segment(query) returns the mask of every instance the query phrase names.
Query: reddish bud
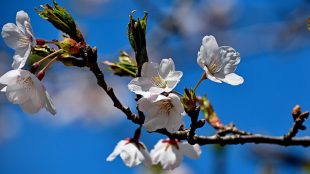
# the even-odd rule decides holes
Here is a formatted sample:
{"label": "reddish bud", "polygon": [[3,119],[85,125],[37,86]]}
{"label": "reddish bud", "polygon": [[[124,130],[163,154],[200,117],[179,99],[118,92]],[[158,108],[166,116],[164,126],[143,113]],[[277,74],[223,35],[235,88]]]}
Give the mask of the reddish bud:
{"label": "reddish bud", "polygon": [[40,45],[44,45],[46,43],[45,40],[41,39],[36,39],[36,44],[42,46]]}
{"label": "reddish bud", "polygon": [[300,105],[297,105],[293,108],[292,113],[293,119],[296,120],[302,112],[301,109]]}
{"label": "reddish bud", "polygon": [[38,64],[37,62],[33,64],[30,70],[30,72],[34,74],[38,69],[39,67],[39,62]]}
{"label": "reddish bud", "polygon": [[42,71],[42,70],[38,72],[37,77],[40,81],[44,78],[45,74],[45,71]]}

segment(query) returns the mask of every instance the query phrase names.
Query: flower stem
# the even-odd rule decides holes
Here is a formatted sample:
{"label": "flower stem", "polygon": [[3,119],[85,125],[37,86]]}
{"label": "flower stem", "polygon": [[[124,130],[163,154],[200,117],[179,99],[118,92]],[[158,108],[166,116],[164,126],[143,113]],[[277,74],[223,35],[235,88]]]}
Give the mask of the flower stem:
{"label": "flower stem", "polygon": [[177,91],[172,90],[174,91],[171,92],[180,96],[182,96],[184,95]]}
{"label": "flower stem", "polygon": [[57,60],[59,56],[57,55],[56,57],[51,60],[51,61],[47,63],[45,67],[40,71],[45,72],[47,68]]}
{"label": "flower stem", "polygon": [[200,79],[196,84],[194,88],[194,93],[196,90],[203,80],[207,79],[207,75],[206,72],[204,72],[201,77]]}
{"label": "flower stem", "polygon": [[48,59],[56,56],[57,58],[59,54],[62,54],[63,50],[64,49],[60,49],[56,51],[43,58],[35,63],[34,64],[40,65],[42,62]]}

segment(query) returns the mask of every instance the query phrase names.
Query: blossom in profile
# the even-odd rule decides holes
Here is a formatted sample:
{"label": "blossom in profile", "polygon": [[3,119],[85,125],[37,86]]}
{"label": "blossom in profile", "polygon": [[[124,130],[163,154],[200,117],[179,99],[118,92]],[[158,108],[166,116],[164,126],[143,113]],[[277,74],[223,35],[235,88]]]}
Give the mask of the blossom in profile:
{"label": "blossom in profile", "polygon": [[31,26],[30,19],[27,13],[23,11],[19,11],[16,15],[16,24],[10,23],[5,24],[2,29],[2,33],[1,34],[5,42],[10,48],[15,49],[15,54],[13,58],[14,60],[12,65],[13,69],[18,69],[23,68],[31,52],[32,46],[36,45],[35,44],[35,41],[32,28]]}
{"label": "blossom in profile", "polygon": [[204,70],[206,74],[208,79],[219,83],[224,82],[233,85],[239,85],[243,83],[244,79],[240,76],[234,73],[237,67],[240,62],[240,54],[233,49],[232,47],[228,46],[223,46],[219,47],[214,36],[210,35],[211,36],[205,36],[202,41],[202,45],[198,54],[197,62]]}
{"label": "blossom in profile", "polygon": [[114,160],[119,154],[121,158],[126,166],[131,167],[141,164],[142,162],[147,166],[153,165],[148,151],[145,145],[141,142],[136,143],[130,139],[124,139],[126,140],[121,140],[116,146],[112,153],[108,156],[106,160],[109,161],[110,161]]}
{"label": "blossom in profile", "polygon": [[183,74],[181,71],[175,71],[175,66],[174,61],[170,58],[168,59],[162,59],[162,60],[159,66],[157,63],[149,62],[145,62],[142,67],[141,73],[141,77],[134,78],[129,84],[128,87],[131,91],[141,95],[145,96],[153,94],[159,94],[163,92],[171,92],[176,86],[180,80]]}
{"label": "blossom in profile", "polygon": [[138,109],[146,114],[145,120],[143,126],[144,127],[149,131],[154,131],[158,129],[164,128],[168,130],[166,131],[172,132],[176,131],[179,129],[183,122],[183,118],[184,108],[178,96],[172,93],[171,93],[167,96],[165,96],[160,94],[156,94],[146,97],[141,98],[138,102]]}
{"label": "blossom in profile", "polygon": [[151,151],[150,154],[154,165],[155,164],[161,164],[161,165],[164,170],[172,170],[178,167],[181,163],[184,155],[190,158],[194,159],[198,159],[201,153],[201,150],[199,144],[191,145],[186,142],[182,142],[178,140],[174,139],[166,139],[164,140],[162,139],[158,141],[158,142]]}
{"label": "blossom in profile", "polygon": [[51,99],[48,93],[43,85],[39,79],[34,75],[28,71],[20,69],[16,69],[18,70],[13,70],[9,71],[0,77],[0,84],[4,84],[6,86],[0,91],[6,93],[7,98],[11,103],[15,104],[19,104],[23,110],[28,113],[37,113],[40,109],[44,108],[52,114],[55,115],[56,111]]}

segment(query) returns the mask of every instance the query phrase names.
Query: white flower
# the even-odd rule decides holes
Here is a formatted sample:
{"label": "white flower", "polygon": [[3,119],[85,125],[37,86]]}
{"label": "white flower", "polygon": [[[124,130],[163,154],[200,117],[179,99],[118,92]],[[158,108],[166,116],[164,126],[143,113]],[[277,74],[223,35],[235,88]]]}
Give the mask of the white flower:
{"label": "white flower", "polygon": [[163,92],[169,92],[173,90],[180,80],[183,74],[181,71],[175,71],[175,66],[173,61],[170,57],[169,59],[162,59],[162,60],[159,66],[157,63],[149,62],[145,62],[142,67],[141,72],[141,77],[134,78],[128,85],[129,90],[138,94],[145,96],[152,94],[159,94]]}
{"label": "white flower", "polygon": [[55,115],[56,111],[50,97],[45,88],[38,78],[30,72],[25,70],[18,69],[16,70],[12,70],[6,73],[0,77],[0,83],[6,85],[1,91],[6,93],[7,99],[14,104],[19,104],[24,111],[30,113],[34,113],[38,112],[41,108],[45,107],[51,114]]}
{"label": "white flower", "polygon": [[202,41],[202,45],[198,54],[197,63],[206,71],[207,78],[215,82],[221,83],[222,81],[232,85],[238,85],[243,83],[244,79],[233,72],[236,70],[237,66],[240,62],[240,54],[231,47],[227,46],[223,46],[219,47],[213,35],[209,36],[205,36]]}
{"label": "white flower", "polygon": [[146,166],[150,166],[152,163],[150,156],[147,149],[143,143],[142,142],[136,143],[133,142],[129,139],[124,139],[126,140],[121,140],[116,146],[112,153],[108,156],[106,160],[109,161],[115,160],[116,156],[120,155],[121,158],[126,166],[131,167],[138,165],[143,162]]}
{"label": "white flower", "polygon": [[22,68],[25,64],[30,54],[32,47],[35,43],[35,41],[32,28],[30,23],[30,19],[27,13],[23,11],[19,11],[16,15],[16,25],[12,23],[8,23],[3,26],[2,31],[2,36],[6,44],[10,47],[15,50],[14,60],[12,65],[13,69],[18,69]]}
{"label": "white flower", "polygon": [[139,110],[145,113],[146,117],[143,126],[149,131],[154,131],[158,129],[165,128],[170,132],[174,132],[174,131],[178,130],[183,122],[183,118],[184,108],[178,96],[172,93],[170,93],[167,97],[163,95],[157,94],[146,97],[141,98],[138,102],[138,106]]}
{"label": "white flower", "polygon": [[181,164],[184,155],[190,158],[195,159],[199,158],[199,157],[201,153],[200,147],[198,144],[192,145],[189,144],[184,142],[181,142],[178,140],[171,139],[163,140],[161,138],[151,151],[150,153],[153,163],[156,164],[160,163],[164,170],[172,170],[179,166]]}

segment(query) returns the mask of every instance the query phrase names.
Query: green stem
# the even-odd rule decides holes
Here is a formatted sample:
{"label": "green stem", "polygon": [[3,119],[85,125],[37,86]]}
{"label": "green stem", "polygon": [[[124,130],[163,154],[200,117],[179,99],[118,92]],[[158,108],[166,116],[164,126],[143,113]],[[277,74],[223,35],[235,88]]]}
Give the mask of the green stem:
{"label": "green stem", "polygon": [[44,61],[50,58],[57,56],[57,58],[59,54],[62,54],[63,50],[64,49],[60,49],[56,51],[43,58],[35,63],[35,64],[39,64],[38,65],[42,63]]}
{"label": "green stem", "polygon": [[204,72],[201,77],[200,79],[196,84],[194,88],[194,93],[196,90],[203,80],[207,79],[207,75],[206,72]]}

